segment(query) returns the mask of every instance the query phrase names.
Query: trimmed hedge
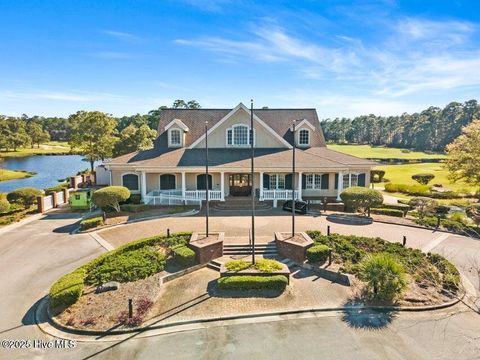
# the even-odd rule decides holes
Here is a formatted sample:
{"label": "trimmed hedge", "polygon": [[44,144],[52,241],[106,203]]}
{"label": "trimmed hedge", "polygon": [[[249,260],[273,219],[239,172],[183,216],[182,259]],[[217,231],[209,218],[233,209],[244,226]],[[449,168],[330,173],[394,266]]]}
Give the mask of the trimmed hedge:
{"label": "trimmed hedge", "polygon": [[251,267],[252,263],[244,260],[231,260],[225,263],[226,270],[236,272],[241,271],[247,269]]}
{"label": "trimmed hedge", "polygon": [[389,204],[384,204],[383,203],[382,208],[389,209],[394,209],[402,211],[404,214],[405,217],[410,209],[411,211],[411,208],[407,200],[407,203]]}
{"label": "trimmed hedge", "polygon": [[107,186],[109,187],[102,188],[95,191],[92,196],[92,202],[103,210],[113,209],[118,212],[120,211],[120,207],[119,203],[127,200],[130,196],[130,192],[128,188],[121,186]]}
{"label": "trimmed hedge", "polygon": [[83,231],[88,229],[95,228],[99,226],[104,224],[104,220],[103,217],[99,216],[100,217],[95,217],[82,220],[80,223],[80,230]]}
{"label": "trimmed hedge", "polygon": [[404,217],[405,215],[405,213],[401,210],[385,208],[372,208],[371,211],[372,214],[384,215],[398,217]]}
{"label": "trimmed hedge", "polygon": [[183,246],[174,247],[172,251],[174,255],[173,258],[175,262],[179,265],[184,267],[188,267],[192,266],[196,264],[195,252],[191,249],[189,247],[181,245]]}
{"label": "trimmed hedge", "polygon": [[128,282],[142,279],[159,272],[165,268],[165,264],[166,256],[153,247],[152,246],[116,254],[105,259],[101,264],[90,270],[85,279],[86,283],[98,285],[110,281]]}
{"label": "trimmed hedge", "polygon": [[271,259],[257,259],[253,266],[251,262],[243,260],[232,260],[225,263],[226,270],[237,272],[248,269],[252,267],[257,270],[263,272],[267,273],[271,273],[277,271],[282,270],[283,267],[281,263],[275,260]]}
{"label": "trimmed hedge", "polygon": [[51,307],[64,306],[68,306],[75,303],[79,299],[83,293],[84,285],[85,269],[81,267],[71,273],[67,274],[63,276],[53,284],[49,292],[50,301]]}
{"label": "trimmed hedge", "polygon": [[[53,284],[50,290],[50,304],[54,307],[61,305],[67,306],[76,302],[83,293],[84,283],[95,285],[98,279],[91,275],[89,281],[85,278],[93,273],[96,268],[101,268],[103,279],[110,277],[106,271],[111,264],[119,260],[114,259],[121,256],[121,264],[127,264],[130,268],[130,275],[138,275],[139,273],[133,267],[138,260],[142,266],[149,267],[150,254],[134,254],[131,258],[128,254],[137,250],[141,250],[145,247],[149,247],[149,251],[154,251],[153,246],[158,246],[169,249],[175,246],[187,244],[192,234],[187,232],[183,233],[176,233],[169,237],[163,236],[155,236],[138,240],[124,245],[116,249],[101,255],[70,273],[63,276]],[[154,261],[160,258],[154,255]],[[157,253],[161,257],[165,255]],[[116,273],[116,269],[111,269]]]}
{"label": "trimmed hedge", "polygon": [[221,290],[236,290],[240,291],[257,290],[279,290],[284,291],[288,283],[287,277],[283,275],[263,276],[254,276],[240,275],[238,276],[223,277],[217,280],[218,285]]}
{"label": "trimmed hedge", "polygon": [[312,246],[306,250],[306,256],[309,262],[316,263],[321,263],[325,262],[328,258],[331,250],[327,245],[319,244],[317,245]]}
{"label": "trimmed hedge", "polygon": [[410,195],[419,196],[423,196],[428,193],[428,195],[431,188],[431,187],[427,185],[412,185],[402,184],[392,183],[388,183],[384,185],[386,193],[387,192],[398,192],[405,193]]}

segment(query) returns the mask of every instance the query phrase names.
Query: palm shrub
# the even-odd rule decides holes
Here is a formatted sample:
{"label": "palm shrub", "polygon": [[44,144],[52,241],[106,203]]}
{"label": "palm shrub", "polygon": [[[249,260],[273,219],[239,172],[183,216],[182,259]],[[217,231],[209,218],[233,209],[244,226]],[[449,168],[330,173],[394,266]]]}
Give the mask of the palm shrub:
{"label": "palm shrub", "polygon": [[375,207],[379,207],[383,202],[383,195],[379,191],[362,187],[350,187],[342,192],[340,195],[341,198],[347,208],[355,211],[359,210],[363,212],[367,212],[370,216],[370,208]]}
{"label": "palm shrub", "polygon": [[367,283],[368,289],[372,294],[374,299],[380,300],[391,301],[402,294],[407,285],[406,272],[405,268],[398,262],[397,262],[395,257],[386,253],[381,253],[373,255],[367,255],[360,265],[360,277]]}
{"label": "palm shrub", "polygon": [[37,197],[42,195],[42,191],[34,188],[24,187],[26,188],[20,188],[13,191],[7,194],[7,199],[9,203],[13,203],[22,205],[25,207],[29,207],[35,204]]}
{"label": "palm shrub", "polygon": [[430,173],[422,173],[418,174],[415,174],[411,176],[412,179],[423,185],[427,185],[434,177],[435,179],[435,175]]}
{"label": "palm shrub", "polygon": [[98,190],[93,193],[92,197],[92,201],[96,206],[100,207],[104,211],[111,208],[118,212],[120,211],[120,202],[125,202],[130,196],[130,192],[128,188],[121,186],[109,186]]}

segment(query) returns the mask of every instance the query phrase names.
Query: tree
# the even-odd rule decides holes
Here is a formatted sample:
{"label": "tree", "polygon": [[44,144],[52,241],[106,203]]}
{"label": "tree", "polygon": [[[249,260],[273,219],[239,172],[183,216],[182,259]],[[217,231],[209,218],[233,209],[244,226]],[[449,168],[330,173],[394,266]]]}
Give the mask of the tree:
{"label": "tree", "polygon": [[32,121],[28,123],[27,128],[28,133],[31,139],[31,147],[33,148],[35,143],[36,144],[39,149],[40,144],[46,142],[50,141],[50,136],[48,132],[42,128],[42,126],[37,122]]}
{"label": "tree", "polygon": [[447,146],[447,151],[448,157],[445,164],[450,174],[450,179],[454,181],[464,180],[468,183],[475,185],[480,186],[480,120],[476,120],[462,129],[462,134]]}
{"label": "tree", "polygon": [[422,173],[418,174],[415,174],[411,176],[412,179],[423,185],[427,185],[434,177],[435,179],[435,175],[430,173]]}
{"label": "tree", "polygon": [[385,171],[383,170],[371,170],[370,177],[371,175],[371,181],[374,183],[378,183],[382,182],[385,175]]}
{"label": "tree", "polygon": [[187,102],[185,100],[181,99],[176,99],[178,100],[175,100],[172,106],[172,108],[176,108],[193,109],[197,109],[201,108],[201,105],[195,100],[191,100]]}
{"label": "tree", "polygon": [[362,187],[350,187],[342,192],[340,196],[345,205],[346,208],[356,211],[357,210],[361,210],[364,214],[366,211],[369,217],[370,215],[370,209],[373,207],[379,206],[383,204],[383,195],[379,191]]}
{"label": "tree", "polygon": [[140,150],[145,150],[153,147],[153,142],[156,137],[156,131],[151,129],[145,123],[138,128],[132,124],[128,126],[120,132],[119,140],[115,145],[114,155],[117,156],[133,152]]}
{"label": "tree", "polygon": [[409,202],[409,206],[416,208],[417,211],[420,218],[420,219],[424,219],[425,215],[431,214],[437,204],[438,203],[434,200],[430,198],[426,197],[415,197],[417,198],[412,198]]}
{"label": "tree", "polygon": [[373,255],[369,254],[360,264],[360,275],[361,279],[367,282],[368,289],[372,294],[374,299],[380,300],[391,301],[402,294],[407,285],[406,272],[404,267],[390,254],[383,253]]}
{"label": "tree", "polygon": [[105,211],[109,208],[111,208],[118,212],[120,211],[120,207],[119,203],[127,200],[130,196],[130,192],[128,188],[121,186],[109,186],[95,191],[92,197],[92,202],[103,210]]}
{"label": "tree", "polygon": [[72,125],[72,134],[69,143],[73,149],[84,155],[86,159],[90,162],[91,171],[94,172],[94,161],[103,160],[112,156],[114,147],[117,140],[115,136],[115,130],[116,122],[111,116],[101,112],[95,111],[92,112],[80,111],[75,114],[71,115],[69,119]]}
{"label": "tree", "polygon": [[10,210],[10,203],[5,199],[0,199],[0,213],[4,213]]}

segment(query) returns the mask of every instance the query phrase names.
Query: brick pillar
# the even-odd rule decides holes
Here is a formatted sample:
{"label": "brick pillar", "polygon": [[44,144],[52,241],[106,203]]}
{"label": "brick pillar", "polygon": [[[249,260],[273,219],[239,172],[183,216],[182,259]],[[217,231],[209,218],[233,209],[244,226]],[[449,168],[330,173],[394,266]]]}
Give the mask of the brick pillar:
{"label": "brick pillar", "polygon": [[53,208],[54,208],[58,207],[58,203],[57,194],[58,193],[55,192],[51,193],[52,198],[52,202]]}
{"label": "brick pillar", "polygon": [[64,199],[65,203],[68,203],[69,199],[69,190],[67,189],[63,189]]}
{"label": "brick pillar", "polygon": [[45,212],[44,197],[42,196],[38,196],[37,199],[37,208],[39,213],[43,213]]}
{"label": "brick pillar", "polygon": [[70,187],[74,189],[75,190],[79,189],[78,188],[77,178],[76,176],[72,176],[70,179]]}

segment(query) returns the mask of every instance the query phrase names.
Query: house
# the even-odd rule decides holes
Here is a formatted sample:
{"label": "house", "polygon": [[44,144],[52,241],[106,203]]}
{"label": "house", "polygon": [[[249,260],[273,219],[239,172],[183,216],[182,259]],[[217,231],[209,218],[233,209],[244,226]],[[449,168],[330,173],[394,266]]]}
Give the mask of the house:
{"label": "house", "polygon": [[[255,163],[253,189],[259,201],[273,201],[291,199],[293,190],[297,199],[321,199],[325,197],[338,199],[343,189],[352,186],[369,186],[371,169],[376,163],[327,149],[325,141],[315,109],[253,109],[254,130],[250,132],[250,109],[241,103],[233,109],[170,109],[162,110],[159,121],[157,138],[153,149],[128,154],[110,160],[104,164],[110,172],[110,184],[126,186],[133,193],[139,193],[145,203],[176,203],[173,201],[204,200],[206,187],[210,190],[209,199],[222,202],[233,196],[249,196],[252,190],[252,181],[250,173],[251,141],[254,141]],[[205,141],[205,125],[208,120],[208,158],[209,172],[207,185],[205,173],[206,156]],[[296,146],[296,171],[292,178],[292,152],[294,141]],[[292,131],[292,123],[296,120],[295,136]]]}

